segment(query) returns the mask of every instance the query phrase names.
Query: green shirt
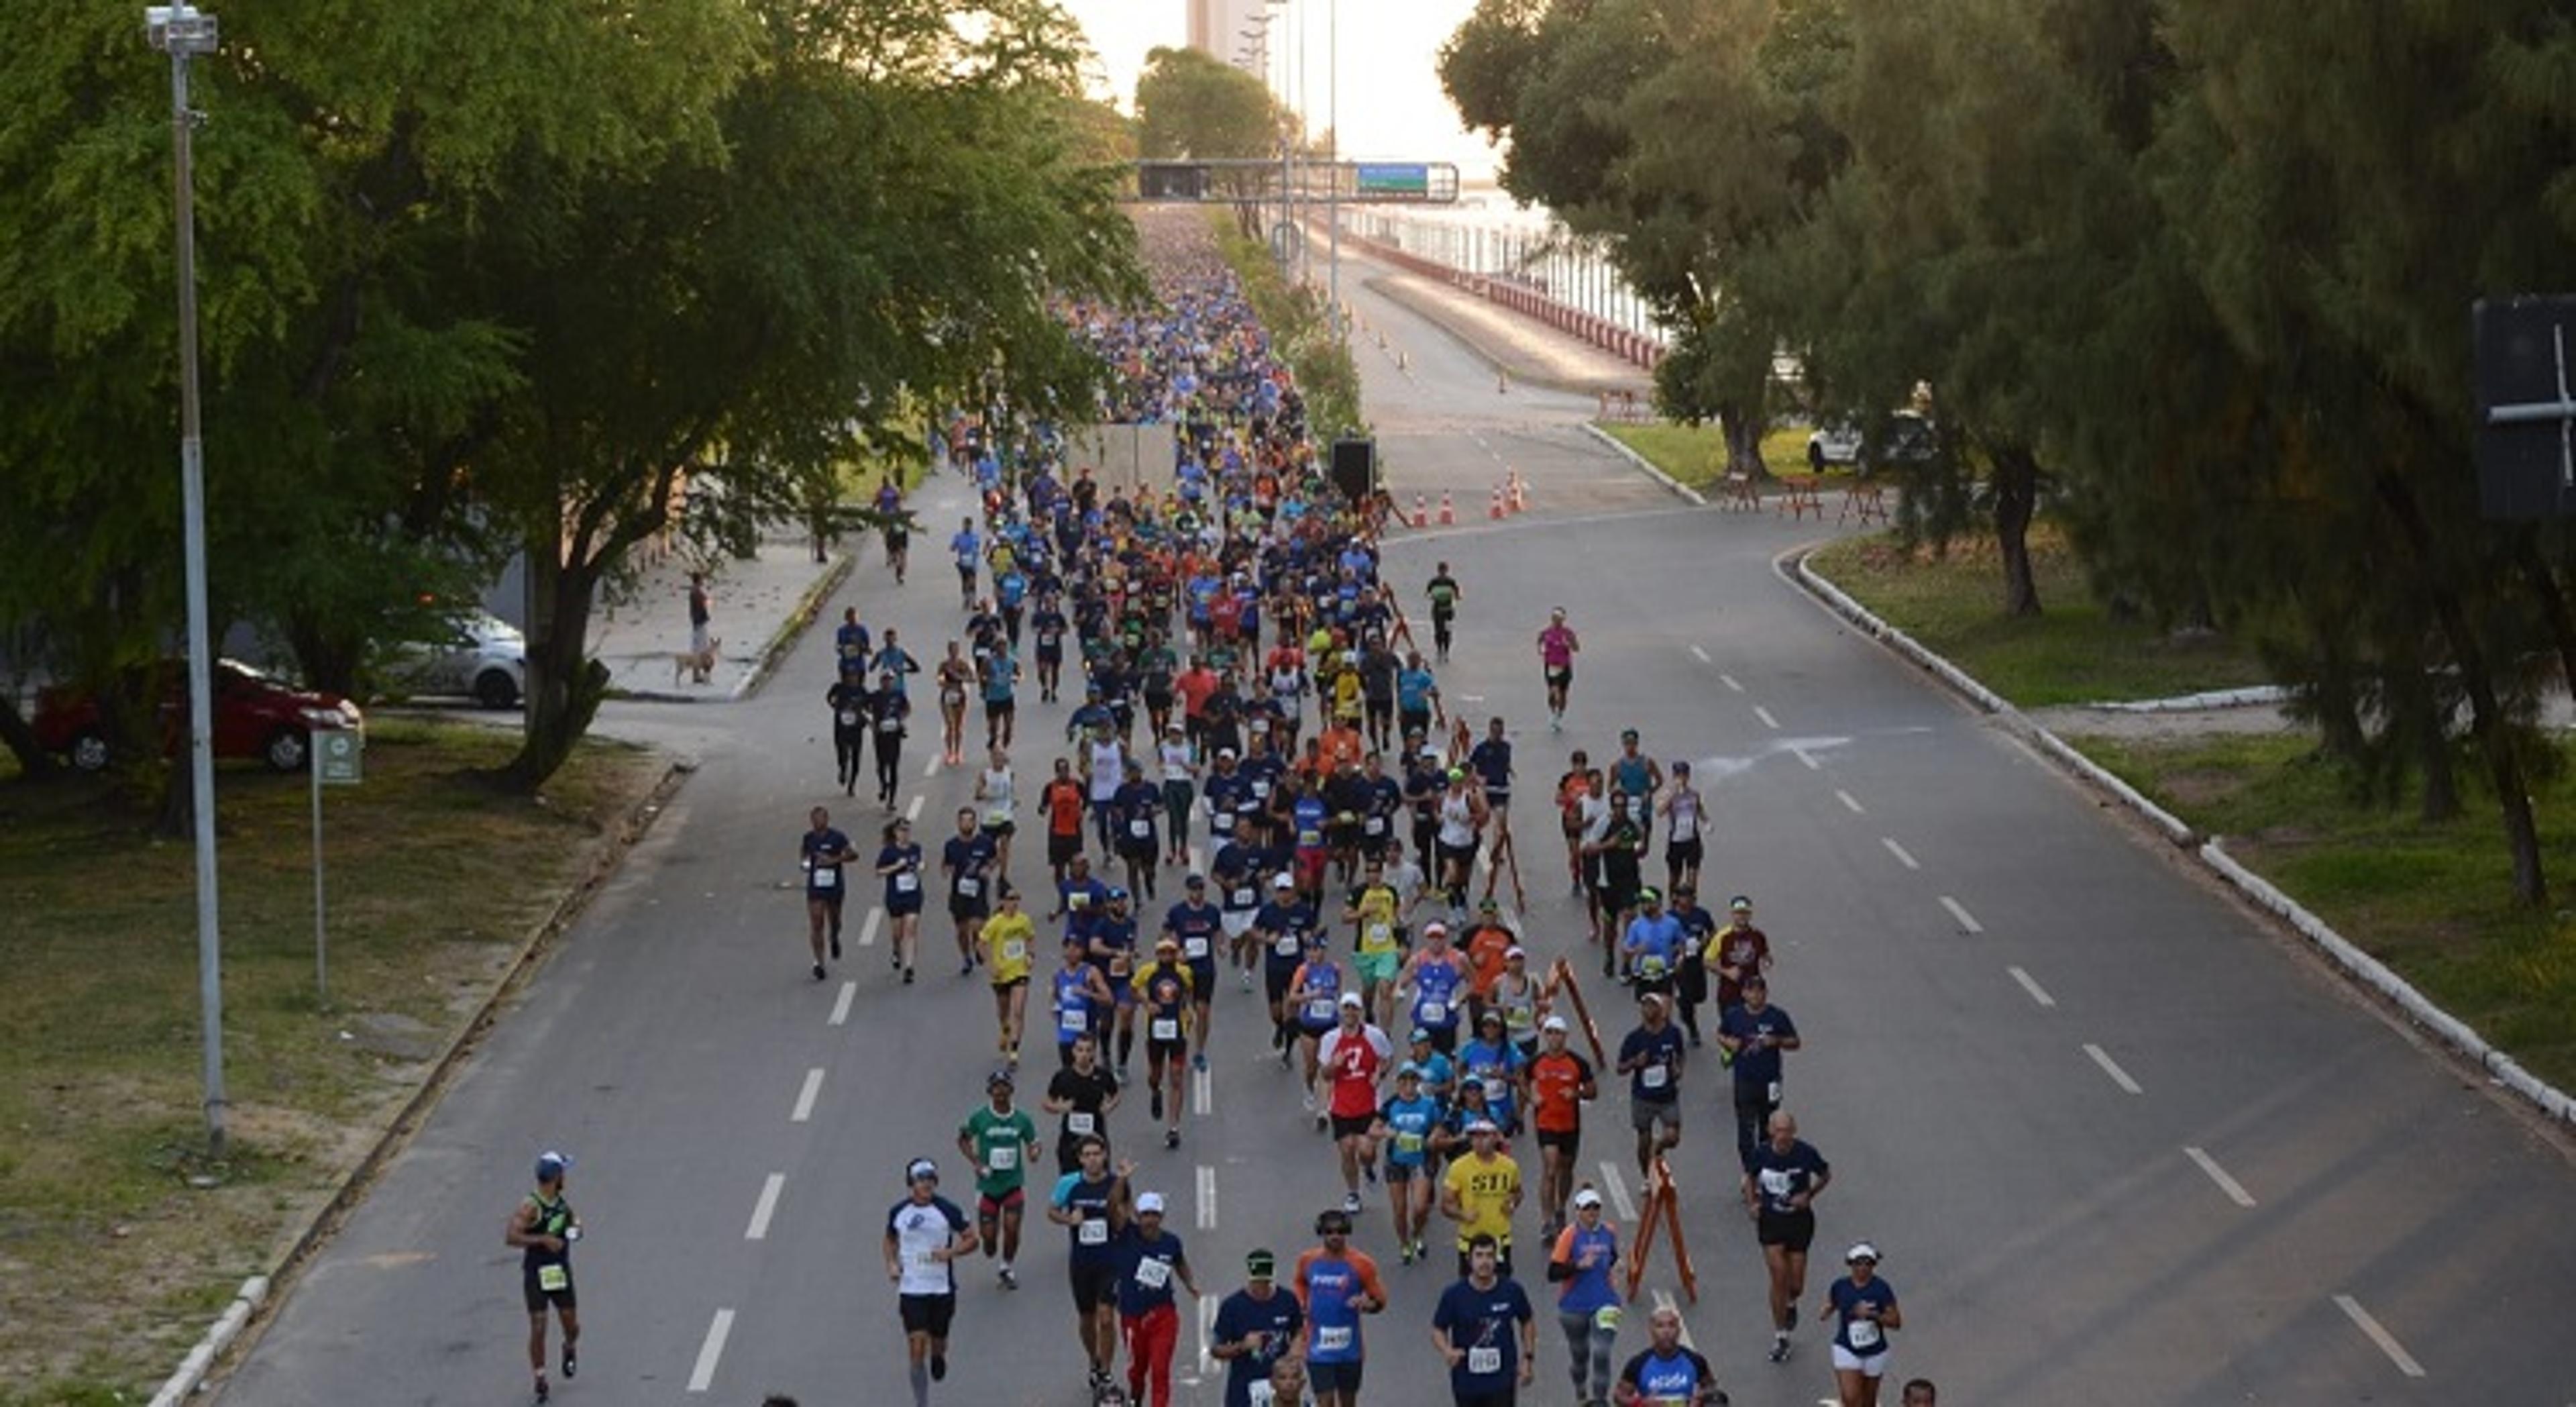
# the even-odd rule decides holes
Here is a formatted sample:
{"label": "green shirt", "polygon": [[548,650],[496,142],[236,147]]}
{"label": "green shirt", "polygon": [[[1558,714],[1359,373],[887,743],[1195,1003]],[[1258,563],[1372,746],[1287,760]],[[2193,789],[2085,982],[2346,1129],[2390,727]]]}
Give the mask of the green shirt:
{"label": "green shirt", "polygon": [[973,1145],[979,1195],[1000,1198],[1024,1187],[1026,1160],[1038,1141],[1037,1128],[1028,1113],[1015,1107],[1008,1115],[996,1114],[988,1103],[975,1109],[961,1130]]}

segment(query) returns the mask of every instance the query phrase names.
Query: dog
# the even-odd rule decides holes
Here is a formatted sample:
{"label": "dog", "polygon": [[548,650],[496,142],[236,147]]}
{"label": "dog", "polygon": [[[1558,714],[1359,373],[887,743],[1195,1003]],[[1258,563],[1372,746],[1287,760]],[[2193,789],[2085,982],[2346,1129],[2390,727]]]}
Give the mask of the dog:
{"label": "dog", "polygon": [[696,683],[707,683],[719,657],[722,642],[720,637],[710,636],[705,651],[682,650],[674,654],[674,686],[679,685],[684,675],[693,675]]}

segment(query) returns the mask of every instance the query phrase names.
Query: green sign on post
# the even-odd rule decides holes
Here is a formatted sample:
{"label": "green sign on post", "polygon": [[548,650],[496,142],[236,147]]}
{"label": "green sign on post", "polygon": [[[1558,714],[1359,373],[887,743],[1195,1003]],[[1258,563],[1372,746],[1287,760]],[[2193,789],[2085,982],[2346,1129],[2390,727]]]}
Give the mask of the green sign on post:
{"label": "green sign on post", "polygon": [[328,785],[354,785],[362,781],[363,769],[364,733],[356,730],[318,729],[311,736],[319,782]]}

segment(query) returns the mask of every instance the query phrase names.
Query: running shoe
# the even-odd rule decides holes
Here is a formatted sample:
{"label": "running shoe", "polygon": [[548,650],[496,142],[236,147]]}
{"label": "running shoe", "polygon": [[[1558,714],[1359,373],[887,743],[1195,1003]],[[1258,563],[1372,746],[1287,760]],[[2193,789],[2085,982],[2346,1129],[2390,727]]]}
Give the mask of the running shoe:
{"label": "running shoe", "polygon": [[1153,1120],[1159,1121],[1164,1117],[1165,1101],[1163,1090],[1159,1084],[1152,1089],[1150,1094],[1149,1117]]}
{"label": "running shoe", "polygon": [[915,970],[910,966],[905,966],[902,970],[902,983],[909,986],[915,982]]}
{"label": "running shoe", "polygon": [[1014,1271],[1011,1267],[1005,1266],[1000,1269],[998,1276],[1000,1286],[1006,1290],[1014,1290],[1018,1289],[1018,1282]]}
{"label": "running shoe", "polygon": [[1181,1140],[1180,1130],[1176,1127],[1167,1129],[1165,1141],[1166,1149],[1176,1149],[1180,1146]]}
{"label": "running shoe", "polygon": [[1205,1072],[1208,1068],[1208,1063],[1203,1049],[1192,1056],[1192,1067],[1194,1071]]}
{"label": "running shoe", "polygon": [[1363,1164],[1363,1172],[1368,1183],[1373,1186],[1379,1183],[1379,1174],[1376,1162],[1372,1160]]}
{"label": "running shoe", "polygon": [[1409,1266],[1414,1262],[1414,1251],[1410,1242],[1399,1244],[1400,1263]]}
{"label": "running shoe", "polygon": [[561,1374],[568,1380],[573,1379],[577,1374],[578,1359],[574,1347],[568,1343],[564,1348],[561,1360]]}
{"label": "running shoe", "polygon": [[826,978],[826,970],[822,963],[816,962],[811,969],[814,980],[821,981]]}
{"label": "running shoe", "polygon": [[1359,1214],[1362,1209],[1361,1199],[1357,1193],[1346,1193],[1343,1203],[1343,1209],[1346,1214],[1355,1215]]}
{"label": "running shoe", "polygon": [[959,970],[959,976],[964,977],[972,975],[975,966],[971,958],[961,962],[961,966]]}
{"label": "running shoe", "polygon": [[1775,1336],[1775,1341],[1768,1355],[1768,1360],[1774,1364],[1787,1362],[1791,1355],[1790,1341],[1784,1336]]}
{"label": "running shoe", "polygon": [[947,1361],[944,1354],[934,1352],[929,1358],[930,1375],[934,1382],[944,1380],[947,1369]]}
{"label": "running shoe", "polygon": [[841,936],[837,932],[831,935],[829,943],[829,955],[835,961],[840,960],[843,955]]}
{"label": "running shoe", "polygon": [[540,1404],[548,1402],[550,1397],[550,1389],[547,1379],[540,1373],[535,1379],[534,1386],[534,1400]]}
{"label": "running shoe", "polygon": [[1247,994],[1252,990],[1253,981],[1251,971],[1243,970],[1239,973],[1240,981],[1240,989]]}
{"label": "running shoe", "polygon": [[1302,1106],[1306,1112],[1314,1112],[1316,1108],[1315,1098],[1312,1088],[1308,1087],[1301,1092]]}

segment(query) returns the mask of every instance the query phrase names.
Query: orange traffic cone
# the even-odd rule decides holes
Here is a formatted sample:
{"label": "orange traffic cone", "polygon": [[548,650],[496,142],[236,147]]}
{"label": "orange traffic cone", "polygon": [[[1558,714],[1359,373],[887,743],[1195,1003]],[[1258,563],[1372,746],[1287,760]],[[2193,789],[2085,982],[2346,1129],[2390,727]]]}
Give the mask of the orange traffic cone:
{"label": "orange traffic cone", "polygon": [[1418,529],[1426,528],[1429,522],[1426,496],[1418,492],[1415,499],[1412,526]]}
{"label": "orange traffic cone", "polygon": [[1525,484],[1523,479],[1516,469],[1509,472],[1507,480],[1507,505],[1510,513],[1517,514],[1525,511],[1527,505]]}
{"label": "orange traffic cone", "polygon": [[1454,525],[1455,519],[1453,500],[1451,491],[1444,489],[1439,512],[1439,523],[1444,526]]}
{"label": "orange traffic cone", "polygon": [[1492,489],[1489,510],[1489,519],[1499,520],[1505,517],[1505,496],[1503,486],[1499,483]]}

